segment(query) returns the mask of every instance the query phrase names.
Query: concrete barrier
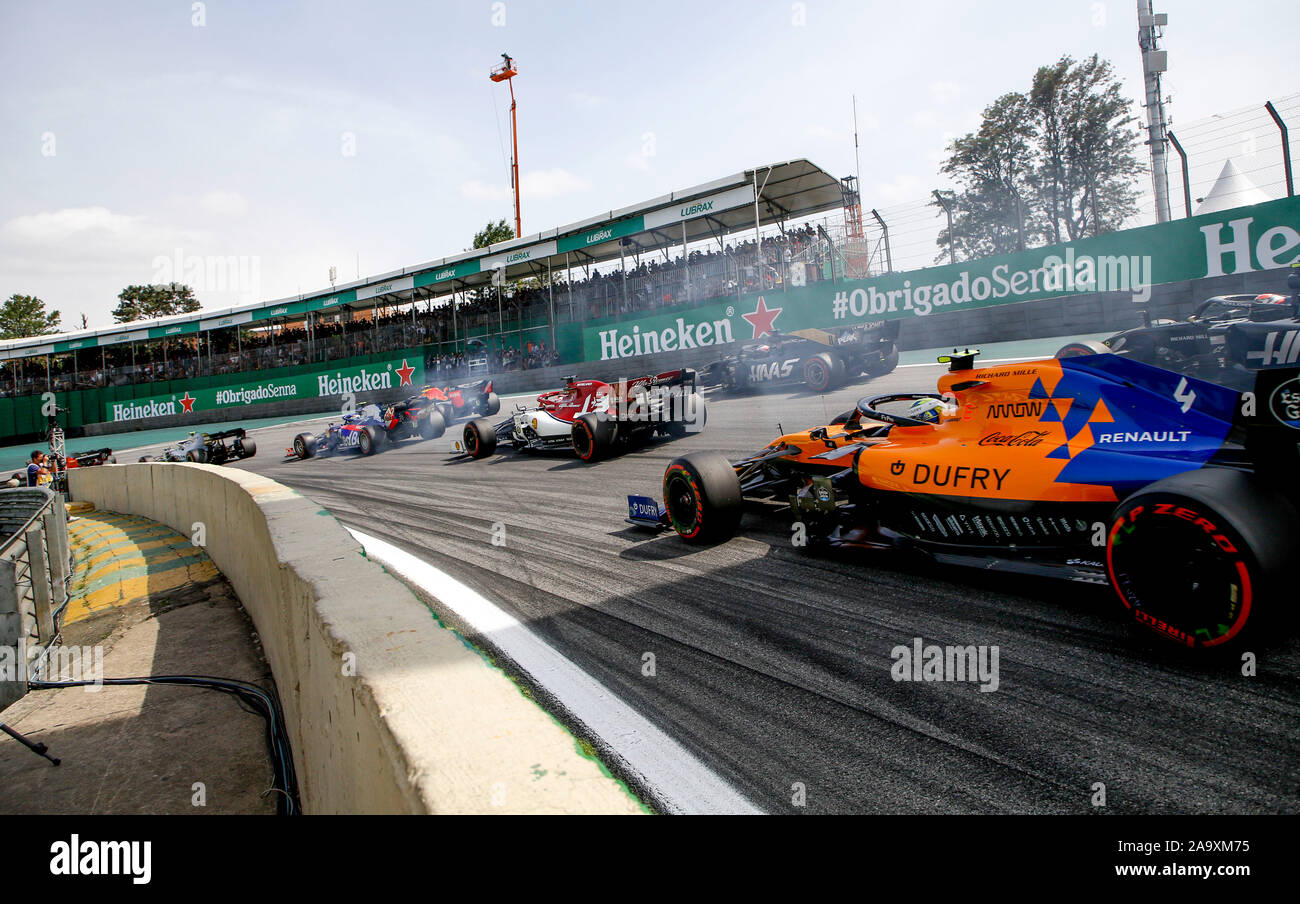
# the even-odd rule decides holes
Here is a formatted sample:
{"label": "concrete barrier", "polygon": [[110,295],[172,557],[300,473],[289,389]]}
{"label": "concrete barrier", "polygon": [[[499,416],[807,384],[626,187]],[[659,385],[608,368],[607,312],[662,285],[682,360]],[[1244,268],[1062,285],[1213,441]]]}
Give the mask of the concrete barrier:
{"label": "concrete barrier", "polygon": [[365,558],[362,548],[326,510],[273,480],[239,470],[206,465],[145,463],[78,469],[70,473],[72,497],[106,510],[145,516],[199,540],[231,584],[257,628],[285,710],[304,809],[307,813],[635,813],[641,807],[597,762],[582,755],[574,738],[531,701],[505,676],[442,624],[408,587]]}

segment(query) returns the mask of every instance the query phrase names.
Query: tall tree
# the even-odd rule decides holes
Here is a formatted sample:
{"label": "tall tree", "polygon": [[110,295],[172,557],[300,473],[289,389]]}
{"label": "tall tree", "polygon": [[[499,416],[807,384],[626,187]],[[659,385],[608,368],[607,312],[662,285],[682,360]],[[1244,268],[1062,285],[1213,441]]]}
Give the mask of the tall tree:
{"label": "tall tree", "polygon": [[[980,129],[953,141],[941,170],[964,188],[958,197],[954,226],[966,254],[982,256],[1026,248],[1042,230],[1031,203],[1035,157],[1033,144],[1034,132],[1027,97],[1015,92],[1001,96],[984,110]],[[938,242],[946,248],[949,239],[945,229]]]}
{"label": "tall tree", "polygon": [[45,302],[38,297],[19,294],[13,294],[0,307],[0,339],[24,338],[51,334],[59,331],[61,315],[58,311],[46,311]]}
{"label": "tall tree", "polygon": [[474,235],[472,249],[480,249],[515,238],[514,229],[503,218],[496,222],[489,221],[484,228]]}
{"label": "tall tree", "polygon": [[1080,63],[1065,55],[1054,65],[1038,69],[1029,97],[1036,119],[1039,163],[1035,181],[1040,193],[1040,206],[1050,220],[1052,241],[1062,241],[1061,225],[1070,240],[1117,229],[1136,211],[1136,178],[1144,171],[1136,155],[1138,139],[1130,101],[1123,96],[1112,65],[1095,54]]}
{"label": "tall tree", "polygon": [[119,295],[119,306],[111,313],[116,322],[123,323],[184,313],[191,313],[200,310],[200,305],[189,286],[173,282],[165,285],[135,285],[126,287]]}

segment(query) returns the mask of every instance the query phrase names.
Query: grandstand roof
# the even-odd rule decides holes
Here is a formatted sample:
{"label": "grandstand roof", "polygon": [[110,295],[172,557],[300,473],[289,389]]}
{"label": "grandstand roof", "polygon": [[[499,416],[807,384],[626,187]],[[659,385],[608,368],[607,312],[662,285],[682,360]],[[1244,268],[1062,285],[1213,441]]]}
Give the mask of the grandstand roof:
{"label": "grandstand roof", "polygon": [[32,338],[0,341],[0,360],[54,354],[133,341],[165,338],[251,323],[296,320],[307,312],[390,306],[490,285],[494,271],[503,270],[507,282],[545,274],[547,267],[580,266],[617,259],[621,249],[629,254],[682,245],[683,236],[692,243],[755,227],[755,187],[759,225],[807,216],[842,206],[840,181],[804,158],[757,167],[621,209],[604,211],[586,220],[470,252],[450,256],[352,282],[326,290],[244,306]]}

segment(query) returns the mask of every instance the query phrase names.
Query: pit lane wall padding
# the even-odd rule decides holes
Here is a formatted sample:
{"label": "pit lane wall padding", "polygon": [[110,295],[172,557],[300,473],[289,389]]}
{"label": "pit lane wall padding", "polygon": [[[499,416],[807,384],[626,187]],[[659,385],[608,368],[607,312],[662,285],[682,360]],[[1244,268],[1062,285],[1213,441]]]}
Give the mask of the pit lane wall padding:
{"label": "pit lane wall padding", "polygon": [[209,465],[144,463],[79,469],[70,472],[71,496],[105,510],[144,516],[194,538],[200,529],[206,551],[233,587],[257,629],[284,707],[304,811],[317,813],[637,813],[641,806],[596,762],[582,755],[573,737],[519,691],[509,679],[441,623],[407,586],[367,559],[361,547],[327,511],[279,483],[251,473]]}

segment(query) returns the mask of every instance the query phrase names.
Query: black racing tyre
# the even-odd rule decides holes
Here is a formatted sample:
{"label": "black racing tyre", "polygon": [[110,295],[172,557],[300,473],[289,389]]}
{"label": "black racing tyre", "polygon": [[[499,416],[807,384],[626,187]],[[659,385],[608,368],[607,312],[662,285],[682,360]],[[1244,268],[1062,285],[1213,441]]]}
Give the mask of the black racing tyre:
{"label": "black racing tyre", "polygon": [[256,443],[251,439],[246,438],[239,441],[239,445],[241,453],[240,458],[250,458],[255,456],[257,449]]}
{"label": "black racing tyre", "polygon": [[455,407],[449,403],[444,402],[438,404],[436,407],[444,422],[444,426],[452,424],[456,417],[456,411]]}
{"label": "black racing tyre", "polygon": [[497,435],[494,425],[484,418],[478,418],[465,424],[463,432],[463,442],[466,454],[475,459],[481,459],[490,456],[495,450],[497,443]]}
{"label": "black racing tyre", "polygon": [[140,463],[146,463],[154,460],[149,456],[142,456],[138,459]]}
{"label": "black racing tyre", "polygon": [[205,449],[189,450],[185,456],[185,461],[195,463],[205,463],[209,460]]}
{"label": "black racing tyre", "polygon": [[804,384],[813,392],[819,394],[831,391],[844,382],[846,367],[839,357],[823,351],[805,360],[803,367]]}
{"label": "black racing tyre", "polygon": [[316,446],[315,437],[311,434],[307,433],[303,433],[296,436],[293,442],[293,448],[296,455],[301,459],[307,459],[313,456],[316,450]]}
{"label": "black racing tyre", "polygon": [[495,392],[488,392],[484,401],[482,414],[486,416],[491,416],[497,414],[500,409],[500,400],[498,396]]}
{"label": "black racing tyre", "polygon": [[739,479],[730,462],[718,453],[706,452],[687,455],[672,461],[665,473],[663,483],[665,504],[671,525],[684,542],[699,545],[722,542],[732,537],[738,528],[744,508]]}
{"label": "black racing tyre", "polygon": [[438,439],[446,432],[446,423],[440,412],[430,407],[418,421],[418,430],[421,437],[426,440]]}
{"label": "black racing tyre", "polygon": [[1289,611],[1282,608],[1293,599],[1294,589],[1287,586],[1287,568],[1300,544],[1300,512],[1278,493],[1269,491],[1254,475],[1229,469],[1205,468],[1161,480],[1126,498],[1115,511],[1107,542],[1107,571],[1112,586],[1134,622],[1186,648],[1204,651],[1239,647],[1244,637],[1261,636],[1261,628],[1275,623]]}
{"label": "black racing tyre", "polygon": [[885,376],[895,371],[899,362],[899,351],[896,344],[891,344],[890,351],[882,356],[880,361],[871,364],[865,369],[868,376],[875,378]]}
{"label": "black racing tyre", "polygon": [[1095,354],[1105,354],[1110,353],[1109,347],[1099,341],[1084,340],[1069,342],[1058,350],[1054,356],[1059,359],[1085,356]]}
{"label": "black racing tyre", "polygon": [[382,439],[377,428],[370,426],[366,426],[359,431],[358,440],[359,449],[362,455],[367,456],[371,455],[378,451],[382,448]]}
{"label": "black racing tyre", "polygon": [[597,461],[609,454],[617,437],[617,422],[601,417],[595,413],[588,413],[579,417],[574,423],[571,433],[573,449],[579,459],[587,463]]}

